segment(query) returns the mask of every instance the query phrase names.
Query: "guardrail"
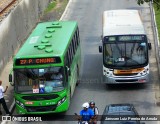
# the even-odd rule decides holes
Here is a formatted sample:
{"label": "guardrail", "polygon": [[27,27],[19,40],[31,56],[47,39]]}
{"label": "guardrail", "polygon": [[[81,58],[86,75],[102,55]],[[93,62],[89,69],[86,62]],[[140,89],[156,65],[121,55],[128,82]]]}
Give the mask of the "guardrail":
{"label": "guardrail", "polygon": [[154,8],[153,7],[153,2],[154,1],[150,2],[150,7],[151,17],[151,21],[153,33],[155,46],[156,57],[158,66],[158,71],[160,76],[160,55],[159,40],[158,33],[156,21]]}

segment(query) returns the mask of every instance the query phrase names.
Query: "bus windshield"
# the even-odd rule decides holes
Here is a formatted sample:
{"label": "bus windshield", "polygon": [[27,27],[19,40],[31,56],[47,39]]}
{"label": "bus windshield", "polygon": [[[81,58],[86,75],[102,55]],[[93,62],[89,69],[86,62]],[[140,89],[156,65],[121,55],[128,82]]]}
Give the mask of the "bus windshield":
{"label": "bus windshield", "polygon": [[25,69],[14,69],[15,81],[15,91],[19,93],[23,93],[27,94],[34,93],[50,93],[60,91],[64,89],[64,72],[62,67],[51,67],[47,68]]}
{"label": "bus windshield", "polygon": [[135,42],[131,41],[133,42],[129,41],[131,42],[113,42],[105,43],[104,46],[104,65],[106,65],[108,67],[122,68],[125,67],[138,67],[143,65],[147,63],[148,61],[147,54],[148,56],[147,50],[147,46],[146,42],[142,41]]}

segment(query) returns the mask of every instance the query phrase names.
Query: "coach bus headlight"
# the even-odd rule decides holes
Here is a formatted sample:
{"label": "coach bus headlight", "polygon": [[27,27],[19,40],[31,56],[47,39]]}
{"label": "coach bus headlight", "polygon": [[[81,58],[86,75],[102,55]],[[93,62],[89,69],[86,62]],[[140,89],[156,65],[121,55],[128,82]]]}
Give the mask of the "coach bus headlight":
{"label": "coach bus headlight", "polygon": [[16,99],[16,103],[23,108],[25,108],[24,104],[17,100]]}
{"label": "coach bus headlight", "polygon": [[148,67],[147,69],[144,69],[142,73],[141,71],[141,75],[146,75],[148,71]]}
{"label": "coach bus headlight", "polygon": [[57,106],[59,106],[66,100],[66,96],[64,97],[58,102]]}

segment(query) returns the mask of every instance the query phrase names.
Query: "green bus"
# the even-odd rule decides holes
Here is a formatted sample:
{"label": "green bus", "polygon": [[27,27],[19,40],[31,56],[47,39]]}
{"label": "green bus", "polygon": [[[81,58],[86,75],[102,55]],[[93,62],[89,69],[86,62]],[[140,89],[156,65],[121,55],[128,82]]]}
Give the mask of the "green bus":
{"label": "green bus", "polygon": [[81,63],[81,55],[80,44],[79,31],[77,22],[73,21],[56,21],[52,22],[43,22],[38,24],[32,32],[24,44],[15,56],[13,60],[13,69],[9,76],[9,81],[14,87],[14,95],[17,113],[20,114],[36,114],[55,113],[64,112],[68,110],[70,103],[71,98],[74,92],[75,87],[79,80],[79,74]]}

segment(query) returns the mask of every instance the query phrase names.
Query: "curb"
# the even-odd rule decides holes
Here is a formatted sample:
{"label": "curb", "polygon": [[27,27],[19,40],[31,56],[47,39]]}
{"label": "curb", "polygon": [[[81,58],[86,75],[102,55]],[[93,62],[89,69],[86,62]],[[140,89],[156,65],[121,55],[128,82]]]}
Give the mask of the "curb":
{"label": "curb", "polygon": [[[153,6],[153,2],[150,2],[150,6],[151,18],[152,27],[154,40],[156,54],[156,58],[158,67],[158,72],[160,76],[160,64],[159,49],[159,41],[158,32],[156,20],[155,13]],[[160,106],[160,91],[159,90],[155,93],[156,97],[155,95],[156,98],[155,101],[157,106]],[[160,84],[159,85],[160,87]]]}
{"label": "curb", "polygon": [[[72,1],[73,0],[69,0],[69,1],[62,15],[61,14],[61,19],[60,17],[59,21],[63,21],[62,20],[64,17],[67,11],[67,10],[69,7]],[[9,109],[9,110],[11,113],[11,115],[14,111],[15,107],[15,100],[14,100],[11,105]],[[2,121],[1,124],[7,124],[8,121],[4,120],[6,121]]]}

